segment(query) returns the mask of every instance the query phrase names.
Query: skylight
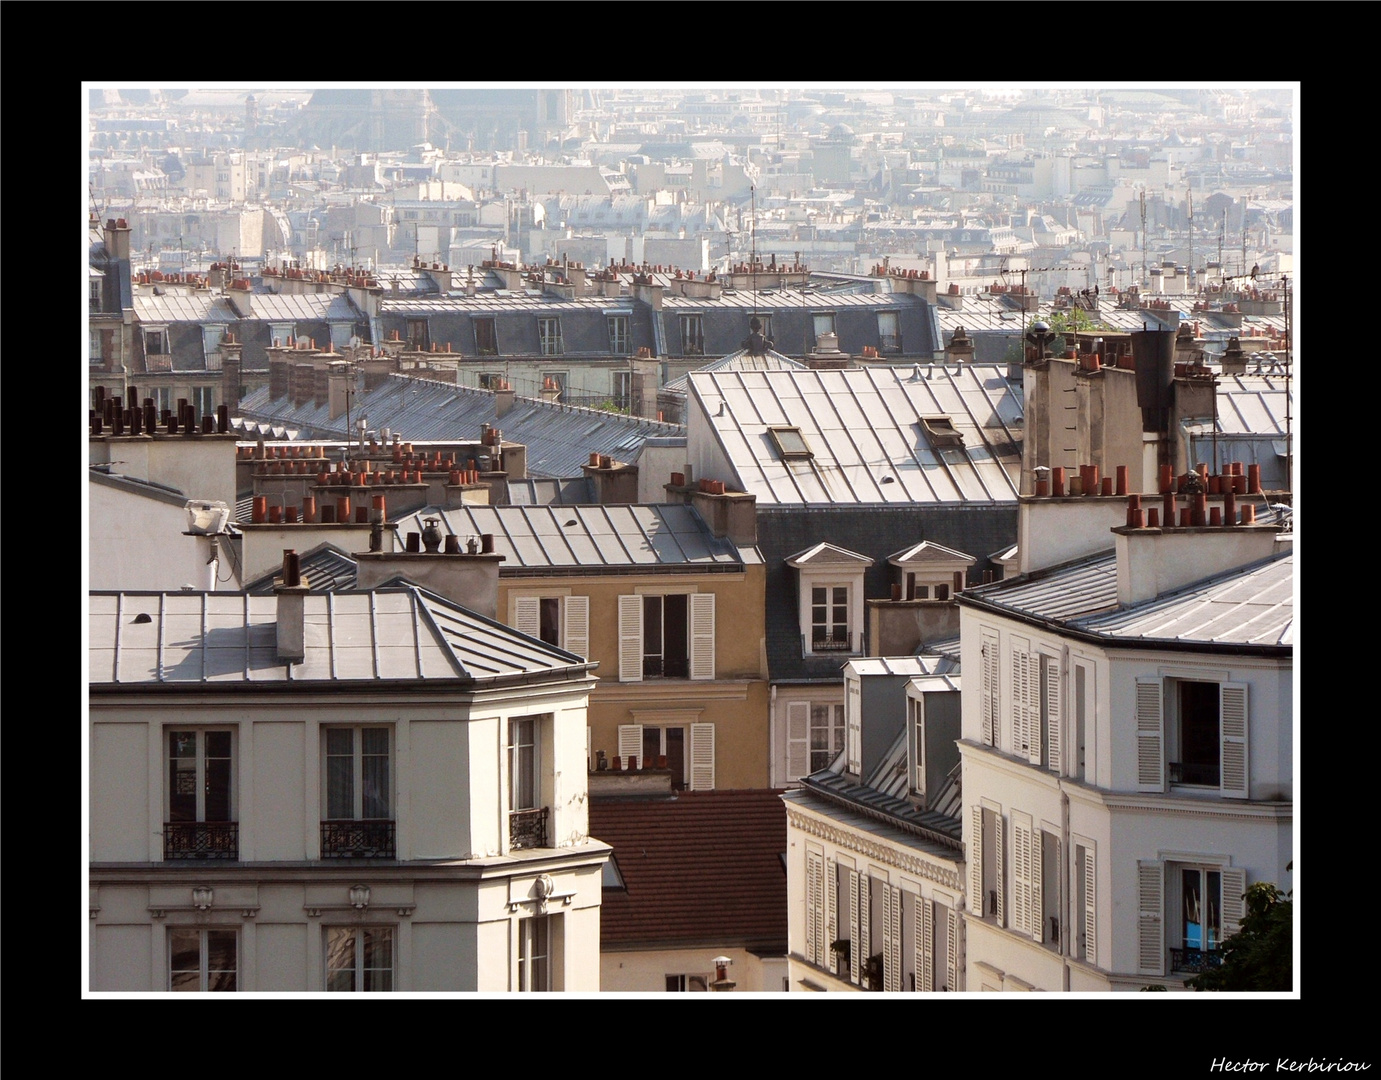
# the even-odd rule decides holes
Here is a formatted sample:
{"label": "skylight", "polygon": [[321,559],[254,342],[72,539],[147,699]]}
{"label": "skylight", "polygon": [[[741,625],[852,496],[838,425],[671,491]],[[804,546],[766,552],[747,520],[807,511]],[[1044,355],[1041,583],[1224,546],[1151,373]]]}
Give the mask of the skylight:
{"label": "skylight", "polygon": [[813,453],[801,433],[798,426],[771,426],[767,430],[777,449],[779,456],[784,460],[802,459],[807,461],[813,457]]}

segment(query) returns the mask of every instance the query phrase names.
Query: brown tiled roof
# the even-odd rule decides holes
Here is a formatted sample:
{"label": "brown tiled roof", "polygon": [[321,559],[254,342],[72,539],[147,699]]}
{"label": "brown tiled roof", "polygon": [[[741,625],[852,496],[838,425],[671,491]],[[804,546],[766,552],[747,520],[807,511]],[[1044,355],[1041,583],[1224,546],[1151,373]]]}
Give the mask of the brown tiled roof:
{"label": "brown tiled roof", "polygon": [[604,890],[601,913],[601,948],[614,950],[705,945],[785,952],[787,940],[787,883],[782,858],[786,850],[786,813],[779,792],[766,790],[680,792],[674,800],[592,799],[589,812],[591,835],[610,844],[626,890]]}

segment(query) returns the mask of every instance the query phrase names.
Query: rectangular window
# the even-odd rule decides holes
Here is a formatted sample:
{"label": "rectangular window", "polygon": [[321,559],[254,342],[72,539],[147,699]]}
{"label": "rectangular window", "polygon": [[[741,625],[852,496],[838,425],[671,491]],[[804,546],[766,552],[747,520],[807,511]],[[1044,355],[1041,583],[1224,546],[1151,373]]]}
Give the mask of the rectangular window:
{"label": "rectangular window", "polygon": [[631,408],[631,395],[632,373],[627,371],[618,371],[613,374],[613,397],[615,406],[620,409],[627,410]]}
{"label": "rectangular window", "polygon": [[706,974],[697,975],[691,974],[667,974],[665,978],[665,988],[667,992],[707,992],[710,976]]}
{"label": "rectangular window", "polygon": [[144,333],[145,355],[163,355],[167,353],[167,339],[166,332],[161,329],[146,329]]}
{"label": "rectangular window", "polygon": [[168,732],[168,779],[164,853],[164,859],[238,859],[238,832],[233,811],[233,736],[230,730],[174,730]]}
{"label": "rectangular window", "polygon": [[966,855],[969,867],[971,894],[979,899],[971,905],[981,918],[995,918],[997,926],[1005,925],[1006,904],[1005,893],[1006,877],[1005,870],[1004,821],[1000,810],[984,805],[972,805],[970,809],[969,845]]}
{"label": "rectangular window", "polygon": [[588,628],[589,598],[582,596],[544,597],[518,596],[513,599],[513,627],[521,632],[556,647],[583,657],[588,655]]}
{"label": "rectangular window", "polygon": [[624,682],[639,681],[645,678],[685,678],[712,681],[715,677],[715,597],[713,593],[668,593],[664,594],[632,594],[619,596],[619,679]]}
{"label": "rectangular window", "polygon": [[687,749],[686,727],[662,727],[642,724],[642,741],[640,756],[644,768],[661,767],[658,763],[661,758],[666,758],[666,766],[671,772],[671,782],[674,790],[685,790],[687,773],[686,753]]}
{"label": "rectangular window", "polygon": [[924,799],[925,787],[925,750],[924,727],[924,706],[922,700],[915,698],[907,698],[909,718],[908,730],[910,734],[910,767],[911,793]]}
{"label": "rectangular window", "polygon": [[1076,958],[1089,963],[1096,963],[1096,885],[1094,848],[1076,843],[1072,869],[1073,873],[1074,899],[1071,912],[1074,923],[1075,938],[1072,944],[1072,953]]}
{"label": "rectangular window", "polygon": [[101,367],[104,363],[102,344],[103,338],[101,331],[96,328],[90,328],[88,343],[88,359],[90,367]]}
{"label": "rectangular window", "polygon": [[1175,730],[1172,751],[1178,759],[1170,762],[1170,779],[1172,783],[1200,786],[1218,786],[1220,782],[1220,766],[1219,689],[1216,683],[1178,681],[1176,707],[1178,723]]}
{"label": "rectangular window", "polygon": [[812,633],[812,651],[851,651],[851,639],[849,621],[849,587],[845,585],[812,586],[812,613],[811,617]]}
{"label": "rectangular window", "polygon": [[704,340],[702,316],[698,314],[684,314],[679,316],[682,350],[682,355],[704,356]]}
{"label": "rectangular window", "polygon": [[815,313],[812,317],[815,341],[818,346],[823,335],[833,335],[835,331],[835,318],[833,313]]}
{"label": "rectangular window", "polygon": [[519,924],[519,992],[544,992],[552,990],[550,945],[551,933],[550,923],[553,916],[543,916],[520,919]]}
{"label": "rectangular window", "polygon": [[430,347],[430,341],[428,323],[426,319],[407,319],[407,340],[412,351],[428,351]]}
{"label": "rectangular window", "polygon": [[548,356],[563,354],[563,349],[560,320],[554,317],[538,318],[538,332],[541,355]]}
{"label": "rectangular window", "polygon": [[198,418],[215,415],[217,402],[217,388],[209,386],[192,387],[192,401],[197,411]]}
{"label": "rectangular window", "polygon": [[548,812],[542,803],[540,736],[540,718],[535,716],[509,718],[507,761],[509,783],[509,845],[512,850],[547,846],[546,827]]}
{"label": "rectangular window", "polygon": [[477,376],[478,384],[479,388],[484,390],[495,391],[500,389],[504,380],[501,374],[494,372],[480,372]]}
{"label": "rectangular window", "polygon": [[815,772],[828,768],[844,749],[845,743],[844,704],[811,704],[810,709],[810,772]]}
{"label": "rectangular window", "polygon": [[[555,389],[558,393],[558,398],[566,386],[568,373],[563,371],[544,371],[542,374],[542,390],[548,390]],[[550,385],[547,384],[550,379]]]}
{"label": "rectangular window", "polygon": [[878,312],[879,348],[882,353],[901,353],[901,339],[899,327],[899,314],[895,312]]}
{"label": "rectangular window", "polygon": [[89,281],[89,298],[90,310],[94,312],[100,310],[101,300],[101,279],[92,277]]}
{"label": "rectangular window", "polygon": [[169,990],[176,992],[234,992],[237,988],[238,930],[231,929],[169,928],[168,932]]}
{"label": "rectangular window", "polygon": [[498,351],[495,319],[491,317],[474,317],[473,322],[477,355],[482,356],[498,355]]}
{"label": "rectangular window", "polygon": [[607,316],[610,351],[615,356],[627,356],[630,352],[630,342],[629,317],[625,315]]}
{"label": "rectangular window", "polygon": [[388,992],[393,990],[394,970],[394,931],[388,927],[325,927],[325,955],[326,969],[325,987],[328,992]]}
{"label": "rectangular window", "polygon": [[689,674],[689,660],[688,607],[686,594],[643,595],[643,677],[687,678]]}
{"label": "rectangular window", "polygon": [[322,823],[322,857],[395,857],[395,841],[391,799],[391,733],[388,727],[332,727],[324,729],[323,749],[325,782],[323,793],[325,817]]}

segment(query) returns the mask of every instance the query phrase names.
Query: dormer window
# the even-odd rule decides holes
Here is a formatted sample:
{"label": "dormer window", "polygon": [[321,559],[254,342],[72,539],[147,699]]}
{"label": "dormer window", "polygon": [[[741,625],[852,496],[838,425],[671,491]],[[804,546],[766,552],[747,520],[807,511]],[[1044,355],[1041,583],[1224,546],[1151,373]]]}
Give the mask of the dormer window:
{"label": "dormer window", "polygon": [[767,429],[781,460],[809,460],[814,456],[802,434],[799,427],[791,426],[774,426]]}
{"label": "dormer window", "polygon": [[888,562],[897,569],[893,580],[902,585],[902,597],[906,600],[946,601],[965,588],[968,572],[976,561],[974,557],[929,541],[924,541],[890,556]]}
{"label": "dormer window", "polygon": [[935,449],[957,448],[962,449],[964,445],[963,436],[954,427],[950,417],[942,415],[920,417],[920,422],[928,440]]}
{"label": "dormer window", "polygon": [[866,556],[826,543],[822,543],[786,559],[787,565],[797,570],[799,575],[799,614],[803,656],[837,654],[856,655],[862,652],[864,573],[874,561]]}

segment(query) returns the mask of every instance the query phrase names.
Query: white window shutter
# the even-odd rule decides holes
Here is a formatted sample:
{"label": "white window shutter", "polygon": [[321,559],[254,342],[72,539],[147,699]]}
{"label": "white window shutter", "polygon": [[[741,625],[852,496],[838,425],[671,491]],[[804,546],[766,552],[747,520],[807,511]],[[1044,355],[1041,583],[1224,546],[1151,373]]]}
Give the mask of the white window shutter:
{"label": "white window shutter", "polygon": [[1013,929],[1028,936],[1032,934],[1032,895],[1031,862],[1032,826],[1030,816],[1013,810],[1011,817],[1013,836]]}
{"label": "white window shutter", "polygon": [[643,601],[640,595],[621,595],[618,599],[619,637],[619,678],[621,682],[642,681],[643,675],[642,659],[643,655]]}
{"label": "white window shutter", "polygon": [[1004,817],[998,812],[994,817],[995,870],[997,901],[997,925],[1006,926],[1006,874],[1005,865],[1006,861]]}
{"label": "white window shutter", "polygon": [[810,702],[790,702],[787,707],[787,781],[794,781],[808,774],[810,762],[809,729]]}
{"label": "white window shutter", "polygon": [[1025,712],[1026,705],[1025,662],[1026,653],[1015,644],[1010,649],[1012,677],[1012,686],[1010,698],[1012,741],[1011,751],[1016,756],[1027,757],[1029,745],[1026,731]]}
{"label": "white window shutter", "polygon": [[1137,791],[1163,792],[1165,782],[1163,720],[1163,685],[1160,677],[1137,677],[1136,684]]}
{"label": "white window shutter", "polygon": [[1138,861],[1139,918],[1138,923],[1138,972],[1144,974],[1162,975],[1164,966],[1163,921],[1163,867],[1159,861]]}
{"label": "white window shutter", "polygon": [[837,863],[833,860],[825,860],[825,879],[824,883],[827,965],[831,973],[838,973],[838,955],[833,948],[833,944],[839,939],[837,906],[838,872]]}
{"label": "white window shutter", "polygon": [[697,680],[713,680],[715,676],[715,595],[711,593],[695,593],[690,595],[690,636],[691,640],[690,677]]}
{"label": "white window shutter", "polygon": [[871,878],[865,873],[861,873],[859,884],[859,968],[861,981],[867,982],[867,960],[872,955],[871,922]]}
{"label": "white window shutter", "polygon": [[933,975],[933,914],[932,901],[926,897],[917,897],[917,988],[923,992],[932,992],[934,988]]}
{"label": "white window shutter", "polygon": [[1049,768],[1059,774],[1063,774],[1062,745],[1062,733],[1063,719],[1061,709],[1061,672],[1058,660],[1046,657],[1046,696],[1045,707],[1048,719]]}
{"label": "white window shutter", "polygon": [[715,786],[715,760],[714,741],[715,727],[713,723],[692,723],[690,727],[690,790],[713,790]]}
{"label": "white window shutter", "polygon": [[540,599],[535,597],[515,597],[514,602],[514,628],[521,633],[534,638],[540,638]]}
{"label": "white window shutter", "polygon": [[1092,846],[1084,847],[1084,897],[1085,957],[1086,962],[1097,965],[1096,910],[1096,879],[1095,850]]}
{"label": "white window shutter", "polygon": [[982,684],[982,740],[985,745],[995,745],[998,687],[997,675],[998,669],[998,647],[997,640],[985,635],[981,646],[982,658],[981,676]]}
{"label": "white window shutter", "polygon": [[892,937],[892,886],[881,883],[882,926],[883,990],[888,991],[893,989],[891,983],[896,974],[891,961]]}
{"label": "white window shutter", "polygon": [[587,725],[586,738],[586,747],[587,767],[590,772],[594,772],[597,768],[592,750],[592,728]]}
{"label": "white window shutter", "polygon": [[823,887],[823,857],[809,851],[806,858],[805,915],[803,954],[809,963],[820,964],[819,940],[823,914],[821,902]]}
{"label": "white window shutter", "polygon": [[903,908],[900,888],[888,886],[889,905],[888,910],[889,943],[884,963],[885,989],[895,992],[902,991]]}
{"label": "white window shutter", "polygon": [[1037,826],[1033,826],[1031,834],[1029,859],[1031,908],[1031,932],[1033,939],[1038,942],[1044,942],[1043,873],[1043,844],[1044,832]]}
{"label": "white window shutter", "polygon": [[1222,867],[1221,874],[1222,934],[1225,939],[1239,932],[1245,911],[1246,874],[1244,869],[1239,867]]}
{"label": "white window shutter", "polygon": [[849,978],[855,984],[859,983],[860,951],[860,876],[857,870],[849,870],[850,907],[850,945]]}
{"label": "white window shutter", "polygon": [[643,726],[636,724],[631,725],[618,725],[618,754],[624,764],[629,758],[642,756]]}
{"label": "white window shutter", "polygon": [[961,989],[958,978],[959,970],[958,966],[960,921],[957,913],[954,909],[945,907],[945,916],[947,923],[947,952],[946,956],[947,978],[947,986],[950,991],[957,991]]}
{"label": "white window shutter", "polygon": [[1023,683],[1026,697],[1024,713],[1027,744],[1026,757],[1030,763],[1039,766],[1041,762],[1041,733],[1040,726],[1041,704],[1040,700],[1041,680],[1040,666],[1041,659],[1037,653],[1025,652],[1023,656]]}
{"label": "white window shutter", "polygon": [[1244,799],[1249,798],[1248,741],[1248,685],[1243,683],[1225,683],[1220,686],[1220,788],[1222,797]]}
{"label": "white window shutter", "polygon": [[569,596],[564,599],[564,628],[563,647],[567,651],[584,658],[589,658],[589,598],[585,596]]}
{"label": "white window shutter", "polygon": [[970,807],[971,826],[970,843],[968,852],[969,886],[968,911],[974,918],[981,918],[988,913],[985,897],[983,891],[982,806],[975,804]]}

